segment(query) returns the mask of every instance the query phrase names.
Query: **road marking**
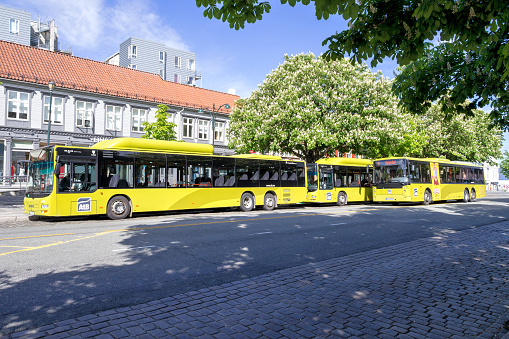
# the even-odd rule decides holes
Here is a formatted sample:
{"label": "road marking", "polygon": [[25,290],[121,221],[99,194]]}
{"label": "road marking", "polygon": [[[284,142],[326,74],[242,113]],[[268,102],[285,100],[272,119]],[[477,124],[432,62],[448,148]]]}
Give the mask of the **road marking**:
{"label": "road marking", "polygon": [[[246,219],[217,221],[186,224],[182,224],[159,226],[141,227],[118,229],[109,230],[101,232],[88,236],[82,236],[75,239],[65,241],[61,241],[34,247],[29,247],[14,251],[4,253],[0,253],[0,256],[17,253],[47,248],[53,246],[66,244],[82,240],[90,239],[96,237],[113,233],[135,231],[143,230],[162,229],[178,227],[217,224],[229,223],[250,222],[254,221],[267,220],[290,218],[295,218],[315,216],[339,214],[354,213],[369,211],[375,211],[385,209],[405,208],[414,207],[419,207],[417,206],[391,206],[393,207],[375,208],[369,208],[356,210],[340,211],[333,211],[321,213],[308,213],[293,215],[270,217]],[[77,235],[74,233],[63,233],[61,234],[55,234],[32,236],[9,238],[4,238],[0,240],[10,240],[58,236],[69,235]]]}
{"label": "road marking", "polygon": [[149,248],[153,248],[156,246],[143,246],[141,247],[135,247],[123,249],[119,249],[113,250],[111,250],[115,252],[120,251],[129,251],[143,249]]}
{"label": "road marking", "polygon": [[254,233],[251,235],[256,235],[267,234],[271,234],[274,232],[261,232],[259,233]]}
{"label": "road marking", "polygon": [[67,235],[75,235],[75,233],[63,233],[61,234],[52,234],[46,235],[28,236],[22,237],[4,238],[0,238],[0,241],[4,240],[8,240],[25,239],[33,238],[46,237],[60,236]]}
{"label": "road marking", "polygon": [[344,225],[348,223],[336,223],[334,224],[329,224],[332,226],[340,225]]}

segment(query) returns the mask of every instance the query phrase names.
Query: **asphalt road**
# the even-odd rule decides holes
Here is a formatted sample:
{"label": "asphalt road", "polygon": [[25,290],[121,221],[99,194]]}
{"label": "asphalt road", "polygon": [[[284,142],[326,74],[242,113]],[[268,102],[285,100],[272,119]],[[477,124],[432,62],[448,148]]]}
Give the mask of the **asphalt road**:
{"label": "asphalt road", "polygon": [[135,304],[296,266],[397,244],[432,236],[490,224],[509,219],[509,194],[493,194],[474,203],[441,203],[428,206],[413,205],[393,206],[380,204],[337,206],[314,206],[287,208],[269,212],[259,210],[248,213],[225,211],[178,214],[160,216],[146,215],[119,221],[112,221],[101,218],[83,220],[69,219],[20,223],[15,227],[0,228],[0,326],[4,334],[108,309]]}

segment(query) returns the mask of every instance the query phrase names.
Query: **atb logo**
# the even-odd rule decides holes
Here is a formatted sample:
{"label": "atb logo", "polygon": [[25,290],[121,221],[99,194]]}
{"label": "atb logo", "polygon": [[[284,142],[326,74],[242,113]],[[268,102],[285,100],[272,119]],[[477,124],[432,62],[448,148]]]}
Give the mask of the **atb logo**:
{"label": "atb logo", "polygon": [[91,198],[89,197],[85,198],[78,198],[77,203],[77,212],[91,212]]}

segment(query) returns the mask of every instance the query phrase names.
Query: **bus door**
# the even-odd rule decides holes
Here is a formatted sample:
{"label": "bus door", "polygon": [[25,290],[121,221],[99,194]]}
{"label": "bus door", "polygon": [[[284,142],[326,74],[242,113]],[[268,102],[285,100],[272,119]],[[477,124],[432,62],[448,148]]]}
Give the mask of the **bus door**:
{"label": "bus door", "polygon": [[433,199],[434,201],[438,201],[441,200],[440,181],[439,163],[433,162],[431,162],[431,169],[432,183],[433,193],[432,191]]}
{"label": "bus door", "polygon": [[324,199],[326,201],[334,201],[333,198],[333,191],[334,187],[333,176],[333,171],[332,167],[318,166],[320,167],[319,176],[319,186],[321,191],[326,191],[321,194],[325,194]]}

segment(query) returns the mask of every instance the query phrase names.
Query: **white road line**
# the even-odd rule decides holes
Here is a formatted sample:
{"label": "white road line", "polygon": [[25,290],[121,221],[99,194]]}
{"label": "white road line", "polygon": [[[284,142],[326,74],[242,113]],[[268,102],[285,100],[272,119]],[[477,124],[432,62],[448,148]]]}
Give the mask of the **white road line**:
{"label": "white road line", "polygon": [[337,223],[335,224],[329,224],[332,226],[340,225],[344,225],[348,223]]}
{"label": "white road line", "polygon": [[254,235],[269,234],[271,234],[274,232],[261,232],[259,233],[255,233],[251,235]]}
{"label": "white road line", "polygon": [[116,251],[127,251],[143,249],[148,248],[152,248],[156,246],[145,246],[141,247],[136,247],[124,249],[121,249],[111,250],[115,252]]}

